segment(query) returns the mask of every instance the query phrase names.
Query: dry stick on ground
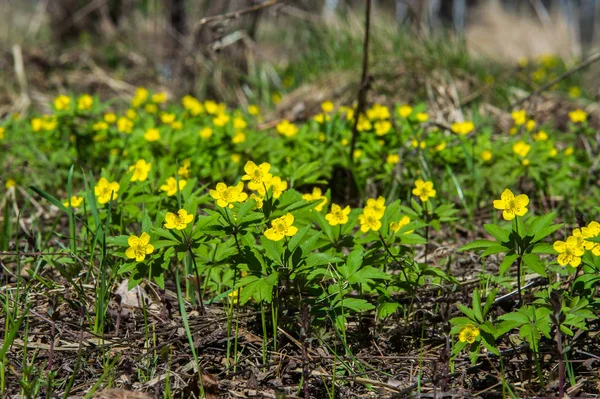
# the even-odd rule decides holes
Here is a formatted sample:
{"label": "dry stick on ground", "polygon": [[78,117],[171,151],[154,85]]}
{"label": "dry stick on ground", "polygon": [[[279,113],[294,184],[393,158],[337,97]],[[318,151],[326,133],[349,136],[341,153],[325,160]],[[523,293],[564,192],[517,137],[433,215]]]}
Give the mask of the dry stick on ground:
{"label": "dry stick on ground", "polygon": [[567,78],[573,74],[583,69],[600,60],[600,52],[589,57],[574,67],[560,75],[556,78],[538,88],[523,98],[513,103],[509,106],[509,110],[512,110],[521,105],[527,101],[532,97],[536,96],[550,88],[561,81]]}
{"label": "dry stick on ground", "polygon": [[269,0],[267,1],[248,8],[219,15],[212,16],[203,18],[195,24],[192,30],[193,33],[192,38],[204,24],[211,22],[219,21],[223,21],[229,19],[237,19],[246,14],[252,13],[272,6],[278,3],[283,0]]}

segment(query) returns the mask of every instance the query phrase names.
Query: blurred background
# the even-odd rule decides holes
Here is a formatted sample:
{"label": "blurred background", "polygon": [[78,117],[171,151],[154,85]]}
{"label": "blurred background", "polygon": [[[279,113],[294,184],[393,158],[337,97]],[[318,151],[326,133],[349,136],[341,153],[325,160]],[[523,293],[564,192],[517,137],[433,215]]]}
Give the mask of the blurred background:
{"label": "blurred background", "polygon": [[[243,105],[252,103],[277,107],[280,113],[302,114],[324,99],[352,102],[360,78],[366,0],[0,0],[0,15],[5,16],[0,32],[0,115],[33,107],[41,110],[59,92],[73,91],[129,100],[138,85],[164,91],[174,98],[187,94]],[[372,0],[371,69],[374,91],[394,100],[409,102],[411,97],[427,95],[427,88],[451,81],[457,91],[466,96],[499,78],[516,79],[515,87],[533,89],[554,77],[540,60],[560,57],[568,68],[593,53],[598,41],[600,1],[592,0]],[[585,85],[591,97],[596,97],[595,74],[589,73]],[[508,95],[486,89],[478,98]],[[523,75],[509,73],[523,70]]]}

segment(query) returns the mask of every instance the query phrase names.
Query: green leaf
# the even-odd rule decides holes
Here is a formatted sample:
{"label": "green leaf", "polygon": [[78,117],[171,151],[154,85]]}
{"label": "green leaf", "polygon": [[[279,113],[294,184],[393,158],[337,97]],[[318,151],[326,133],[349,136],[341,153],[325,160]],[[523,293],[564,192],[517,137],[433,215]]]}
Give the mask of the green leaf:
{"label": "green leaf", "polygon": [[545,261],[544,263],[537,254],[528,253],[522,256],[523,261],[529,268],[529,269],[543,277],[547,277]]}
{"label": "green leaf", "polygon": [[396,302],[385,302],[381,304],[380,304],[377,311],[378,317],[382,319],[387,317],[391,315],[396,312],[396,311],[400,306],[400,304]]}
{"label": "green leaf", "polygon": [[472,298],[473,311],[476,319],[478,323],[483,323],[484,321],[482,310],[481,301],[479,292],[476,288],[473,292],[473,300]]}
{"label": "green leaf", "polygon": [[510,248],[507,247],[502,245],[497,244],[497,245],[492,246],[488,247],[485,251],[482,252],[481,256],[484,257],[491,255],[496,254],[502,253],[510,251]]}
{"label": "green leaf", "polygon": [[484,224],[484,229],[501,243],[508,242],[509,240],[510,235],[510,231],[503,228],[498,225],[494,224]]}
{"label": "green leaf", "polygon": [[488,240],[476,240],[458,249],[457,252],[461,252],[469,250],[480,249],[482,249],[487,248],[491,246],[498,245],[498,243],[494,241]]}
{"label": "green leaf", "polygon": [[531,248],[530,253],[535,254],[556,254],[556,252],[553,247],[552,244],[546,243],[537,243]]}
{"label": "green leaf", "polygon": [[374,309],[375,307],[374,305],[363,299],[355,298],[344,298],[339,304],[345,308],[358,312],[370,310]]}
{"label": "green leaf", "polygon": [[533,239],[534,243],[535,242],[539,241],[546,237],[558,230],[564,226],[564,224],[557,224],[546,227],[545,227],[538,231],[535,235]]}
{"label": "green leaf", "polygon": [[304,239],[308,232],[312,229],[312,225],[310,224],[301,229],[292,237],[288,243],[288,248],[291,254],[292,253],[293,253],[299,245]]}
{"label": "green leaf", "polygon": [[312,268],[316,266],[328,264],[335,264],[340,262],[344,262],[342,258],[324,253],[312,253],[307,256],[306,260],[306,264],[307,268]]}
{"label": "green leaf", "polygon": [[518,255],[514,253],[513,254],[509,254],[505,255],[503,260],[499,266],[499,276],[503,276],[506,272],[513,264],[518,257],[520,255]]}

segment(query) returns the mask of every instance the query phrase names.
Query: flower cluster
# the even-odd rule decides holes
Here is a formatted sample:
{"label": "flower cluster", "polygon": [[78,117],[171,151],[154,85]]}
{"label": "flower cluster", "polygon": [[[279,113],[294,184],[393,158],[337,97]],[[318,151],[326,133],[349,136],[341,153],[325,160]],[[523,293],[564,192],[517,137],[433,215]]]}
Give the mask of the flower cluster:
{"label": "flower cluster", "polygon": [[600,244],[588,240],[591,238],[595,238],[600,236],[600,222],[592,221],[585,227],[574,229],[571,236],[567,237],[565,241],[558,240],[554,242],[553,247],[558,254],[557,260],[560,266],[568,265],[572,267],[578,267],[581,263],[581,259],[587,250],[595,256],[600,256]]}

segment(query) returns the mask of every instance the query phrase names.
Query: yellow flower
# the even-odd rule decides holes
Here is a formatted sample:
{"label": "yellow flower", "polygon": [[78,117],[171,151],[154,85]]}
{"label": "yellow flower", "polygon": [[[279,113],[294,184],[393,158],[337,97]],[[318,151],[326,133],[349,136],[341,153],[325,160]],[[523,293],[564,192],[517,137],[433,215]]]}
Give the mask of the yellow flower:
{"label": "yellow flower", "polygon": [[307,201],[312,201],[321,200],[321,201],[315,208],[315,210],[320,212],[324,206],[327,202],[327,197],[323,195],[322,194],[322,190],[318,187],[314,187],[312,191],[312,193],[306,193],[302,195],[302,199],[306,200]]}
{"label": "yellow flower", "polygon": [[428,113],[420,112],[416,114],[416,118],[418,122],[423,123],[428,121],[429,117]]}
{"label": "yellow flower", "polygon": [[381,120],[388,119],[391,117],[389,109],[385,106],[380,104],[374,104],[371,108],[367,110],[367,115],[368,119],[373,120]]}
{"label": "yellow flower", "polygon": [[158,129],[154,128],[149,128],[144,134],[144,139],[149,142],[154,142],[159,140],[160,138],[160,134]]}
{"label": "yellow flower", "polygon": [[555,157],[558,153],[558,150],[556,148],[552,148],[549,153],[550,158],[551,157]]}
{"label": "yellow flower", "polygon": [[181,121],[175,121],[171,124],[171,128],[175,130],[181,130],[183,127],[183,125]]}
{"label": "yellow flower", "polygon": [[249,105],[248,108],[248,113],[251,115],[259,115],[260,113],[261,112],[259,107],[255,105]]}
{"label": "yellow flower", "polygon": [[276,105],[281,102],[282,98],[282,96],[280,93],[276,92],[272,94],[271,99],[274,105]]}
{"label": "yellow flower", "polygon": [[569,265],[573,267],[577,267],[581,262],[581,258],[585,251],[583,247],[578,244],[578,240],[575,236],[571,236],[567,238],[566,242],[558,240],[553,245],[554,250],[559,254],[557,258],[558,263],[562,266]]}
{"label": "yellow flower", "polygon": [[63,202],[63,205],[68,208],[69,207],[76,208],[80,206],[83,201],[83,198],[78,196],[73,195],[70,199]]}
{"label": "yellow flower", "polygon": [[526,111],[524,110],[516,110],[511,113],[511,116],[516,126],[521,126],[525,124],[527,119]]}
{"label": "yellow flower", "polygon": [[265,162],[257,166],[253,161],[249,161],[244,165],[244,170],[246,174],[242,176],[242,180],[248,181],[248,188],[251,190],[257,191],[260,195],[264,196],[266,191],[270,184],[273,176],[269,172],[271,165]]}
{"label": "yellow flower", "polygon": [[360,115],[357,126],[357,130],[361,132],[365,131],[369,131],[372,129],[372,125],[370,121],[362,115]]}
{"label": "yellow flower", "polygon": [[231,299],[232,304],[237,305],[237,304],[239,300],[239,296],[241,289],[238,289],[233,291],[226,295]]}
{"label": "yellow flower", "polygon": [[525,158],[531,149],[531,146],[523,141],[522,140],[512,145],[512,151],[521,157]]}
{"label": "yellow flower", "polygon": [[348,139],[344,138],[341,141],[341,145],[343,146],[347,146],[349,143]]}
{"label": "yellow flower", "polygon": [[149,103],[151,104],[146,104],[144,108],[147,113],[154,114],[158,112],[158,106],[155,104]]}
{"label": "yellow flower", "polygon": [[213,115],[217,113],[219,108],[216,102],[211,100],[206,100],[204,103],[204,108],[208,114]]}
{"label": "yellow flower", "polygon": [[459,333],[459,341],[462,342],[466,342],[470,344],[472,344],[476,340],[479,335],[480,337],[480,331],[475,325],[471,324],[468,324],[461,328],[461,329]]}
{"label": "yellow flower", "polygon": [[511,127],[509,130],[509,134],[512,135],[516,135],[518,133],[518,129],[515,127]]}
{"label": "yellow flower", "polygon": [[92,130],[97,131],[103,131],[108,129],[109,127],[108,123],[107,123],[103,121],[99,121],[95,123],[94,123],[92,127]]}
{"label": "yellow flower", "polygon": [[398,164],[400,159],[398,154],[389,154],[386,159],[386,163],[394,165]]}
{"label": "yellow flower", "polygon": [[164,124],[170,125],[171,124],[175,121],[176,117],[177,116],[173,113],[162,113],[161,116],[161,122]]}
{"label": "yellow flower", "polygon": [[186,228],[188,224],[192,222],[194,218],[194,215],[190,214],[184,209],[180,209],[176,214],[169,212],[166,213],[164,227],[168,229],[173,229],[182,230]]}
{"label": "yellow flower", "polygon": [[177,179],[174,177],[169,177],[164,184],[159,187],[161,191],[165,191],[168,197],[169,196],[173,196],[179,191],[183,190],[187,183],[187,181],[183,179],[179,179],[179,184],[177,184]]}
{"label": "yellow flower", "polygon": [[6,180],[5,187],[7,189],[9,189],[16,186],[16,181],[14,179],[10,178]]}
{"label": "yellow flower", "polygon": [[233,121],[233,125],[235,129],[243,129],[247,127],[247,123],[246,122],[243,118],[239,117],[235,117]]}
{"label": "yellow flower", "polygon": [[126,117],[133,121],[137,119],[138,117],[137,113],[133,108],[132,110],[131,108],[127,110],[125,116],[126,114]]}
{"label": "yellow flower", "polygon": [[[410,218],[407,216],[403,216],[398,222],[394,222],[390,223],[390,229],[395,233],[396,233],[404,226],[408,225],[410,222]],[[405,232],[405,234],[409,234],[415,231],[413,230]]]}
{"label": "yellow flower", "polygon": [[149,94],[147,89],[143,87],[138,87],[132,100],[131,103],[134,108],[136,108],[143,104],[147,99]]}
{"label": "yellow flower", "polygon": [[381,228],[381,223],[380,219],[374,212],[371,208],[364,208],[363,213],[359,216],[360,230],[364,233],[370,230],[377,231]]}
{"label": "yellow flower", "polygon": [[591,221],[586,227],[581,228],[581,234],[584,239],[584,249],[592,251],[594,256],[600,256],[600,243],[590,242],[592,241],[587,241],[587,239],[600,236],[600,223],[595,221]]}
{"label": "yellow flower", "polygon": [[576,123],[582,123],[586,121],[588,116],[588,114],[584,111],[580,109],[578,109],[568,113],[571,122]]}
{"label": "yellow flower", "polygon": [[329,115],[324,113],[320,113],[316,115],[313,118],[316,122],[321,124],[325,122],[325,121],[329,121],[331,119]]}
{"label": "yellow flower", "polygon": [[218,127],[222,127],[226,125],[229,121],[230,119],[229,115],[228,115],[224,113],[220,113],[212,120],[213,124]]}
{"label": "yellow flower", "polygon": [[129,119],[124,117],[120,117],[117,121],[117,130],[122,133],[131,133],[133,128],[133,122]]}
{"label": "yellow flower", "polygon": [[35,132],[38,132],[42,130],[44,125],[44,123],[43,119],[39,118],[32,118],[31,123],[32,130]]}
{"label": "yellow flower", "polygon": [[47,131],[50,131],[55,129],[57,125],[57,121],[56,118],[52,117],[49,117],[44,120],[43,128]]}
{"label": "yellow flower", "polygon": [[151,168],[151,163],[146,162],[144,159],[140,159],[133,165],[129,167],[128,171],[133,173],[130,179],[131,182],[138,181],[143,181],[147,180],[148,175]]}
{"label": "yellow flower", "polygon": [[77,107],[79,111],[88,111],[92,108],[94,100],[93,99],[90,95],[86,94],[85,94],[81,96],[80,96],[78,100]]}
{"label": "yellow flower", "polygon": [[4,139],[5,137],[5,129],[4,127],[0,127],[0,139]]}
{"label": "yellow flower", "polygon": [[94,188],[94,192],[97,198],[99,204],[104,204],[108,203],[111,199],[114,200],[118,197],[118,193],[120,186],[118,182],[109,182],[106,178],[102,177],[97,183]]}
{"label": "yellow flower", "polygon": [[249,199],[251,199],[255,201],[256,203],[256,205],[254,209],[262,209],[263,207],[263,197],[260,196],[256,194],[252,193],[249,197]]}
{"label": "yellow flower", "polygon": [[418,196],[421,200],[421,201],[425,202],[429,200],[429,198],[434,198],[436,195],[436,191],[433,187],[433,183],[430,181],[424,181],[421,179],[415,180],[415,187],[412,191],[413,195]]}
{"label": "yellow flower", "polygon": [[232,203],[239,202],[244,202],[248,198],[247,194],[243,192],[244,185],[241,181],[235,186],[228,186],[224,183],[221,182],[216,184],[216,189],[211,189],[209,192],[211,197],[217,201],[217,205],[221,207],[227,207],[225,206],[233,207]]}
{"label": "yellow flower", "polygon": [[213,132],[212,128],[208,127],[203,127],[199,132],[199,136],[204,139],[208,139],[212,137],[213,133]]}
{"label": "yellow flower", "polygon": [[565,156],[569,156],[573,155],[574,151],[574,148],[572,147],[568,147],[566,148],[565,148],[564,152]]}
{"label": "yellow flower", "polygon": [[413,109],[411,106],[407,105],[403,105],[398,108],[398,114],[403,118],[407,118],[412,114],[413,110]]}
{"label": "yellow flower", "polygon": [[232,138],[232,143],[234,144],[238,144],[242,143],[246,141],[246,135],[244,132],[238,131]]}
{"label": "yellow flower", "polygon": [[447,143],[444,141],[434,147],[434,150],[438,152],[439,152],[443,151],[446,147]]}
{"label": "yellow flower", "polygon": [[355,149],[353,153],[353,155],[355,159],[359,159],[362,156],[363,152],[361,149]]}
{"label": "yellow flower", "polygon": [[379,121],[374,124],[375,132],[377,136],[382,136],[388,133],[393,125],[387,120],[381,120],[383,121]]}
{"label": "yellow flower", "polygon": [[270,240],[275,241],[279,241],[285,237],[289,237],[293,236],[298,232],[298,228],[292,225],[294,221],[294,217],[291,213],[287,213],[287,214],[281,217],[274,219],[271,223],[271,228],[267,229],[264,233],[265,237]]}
{"label": "yellow flower", "polygon": [[582,92],[580,88],[576,86],[573,86],[569,88],[569,96],[572,98],[577,98],[581,96]]}
{"label": "yellow flower", "polygon": [[381,196],[380,195],[377,199],[371,198],[368,199],[364,211],[372,211],[373,214],[380,220],[383,216],[386,208],[385,203],[385,198]]}
{"label": "yellow flower", "polygon": [[530,160],[528,159],[523,159],[521,162],[523,166],[528,166],[530,164]]}
{"label": "yellow flower", "polygon": [[321,108],[323,112],[328,113],[332,112],[334,110],[334,106],[333,102],[329,101],[326,101],[321,104]]}
{"label": "yellow flower", "polygon": [[535,142],[536,141],[545,141],[548,139],[548,135],[545,131],[541,130],[536,133],[535,132],[532,136]]}
{"label": "yellow flower", "polygon": [[185,159],[182,164],[183,165],[178,168],[178,175],[181,177],[186,178],[190,177],[190,171],[191,163],[189,159]]}
{"label": "yellow flower", "polygon": [[582,229],[578,228],[575,229],[573,229],[572,234],[572,238],[573,236],[576,240],[576,246],[581,248],[586,250],[585,246],[586,242],[585,240],[586,238],[583,234],[583,233]]}
{"label": "yellow flower", "polygon": [[527,206],[529,203],[529,199],[527,195],[523,194],[515,196],[510,189],[505,189],[501,196],[501,200],[494,200],[493,205],[495,209],[502,210],[502,215],[505,220],[512,220],[516,216],[523,216],[528,212]]}
{"label": "yellow flower", "polygon": [[288,185],[287,181],[283,180],[279,177],[277,176],[273,176],[270,183],[270,188],[272,189],[272,193],[274,198],[279,198],[283,192],[287,189]]}
{"label": "yellow flower", "polygon": [[126,251],[126,256],[131,259],[135,259],[137,262],[143,262],[146,256],[154,251],[154,246],[149,243],[151,237],[145,232],[143,232],[140,237],[132,235],[128,238],[128,243],[129,247]]}
{"label": "yellow flower", "polygon": [[296,136],[298,132],[298,128],[287,120],[282,121],[276,125],[276,129],[278,133],[288,138],[292,138]]}
{"label": "yellow flower", "polygon": [[531,132],[536,126],[536,121],[531,119],[527,121],[525,125],[525,128],[527,132]]}
{"label": "yellow flower", "polygon": [[470,121],[467,121],[463,122],[457,122],[452,124],[451,126],[451,130],[455,133],[459,135],[464,136],[472,132],[475,128],[474,123]]}
{"label": "yellow flower", "polygon": [[348,222],[348,216],[350,212],[350,208],[348,205],[344,208],[336,204],[332,204],[330,212],[325,215],[325,218],[331,226],[342,225]]}
{"label": "yellow flower", "polygon": [[166,102],[167,98],[167,97],[166,93],[162,92],[157,93],[153,94],[151,98],[152,102],[157,103],[162,103]]}
{"label": "yellow flower", "polygon": [[66,111],[70,109],[71,98],[65,95],[60,95],[54,99],[54,105],[56,110],[61,111]]}
{"label": "yellow flower", "polygon": [[233,163],[238,164],[240,163],[241,159],[241,155],[239,154],[231,154],[231,159]]}

